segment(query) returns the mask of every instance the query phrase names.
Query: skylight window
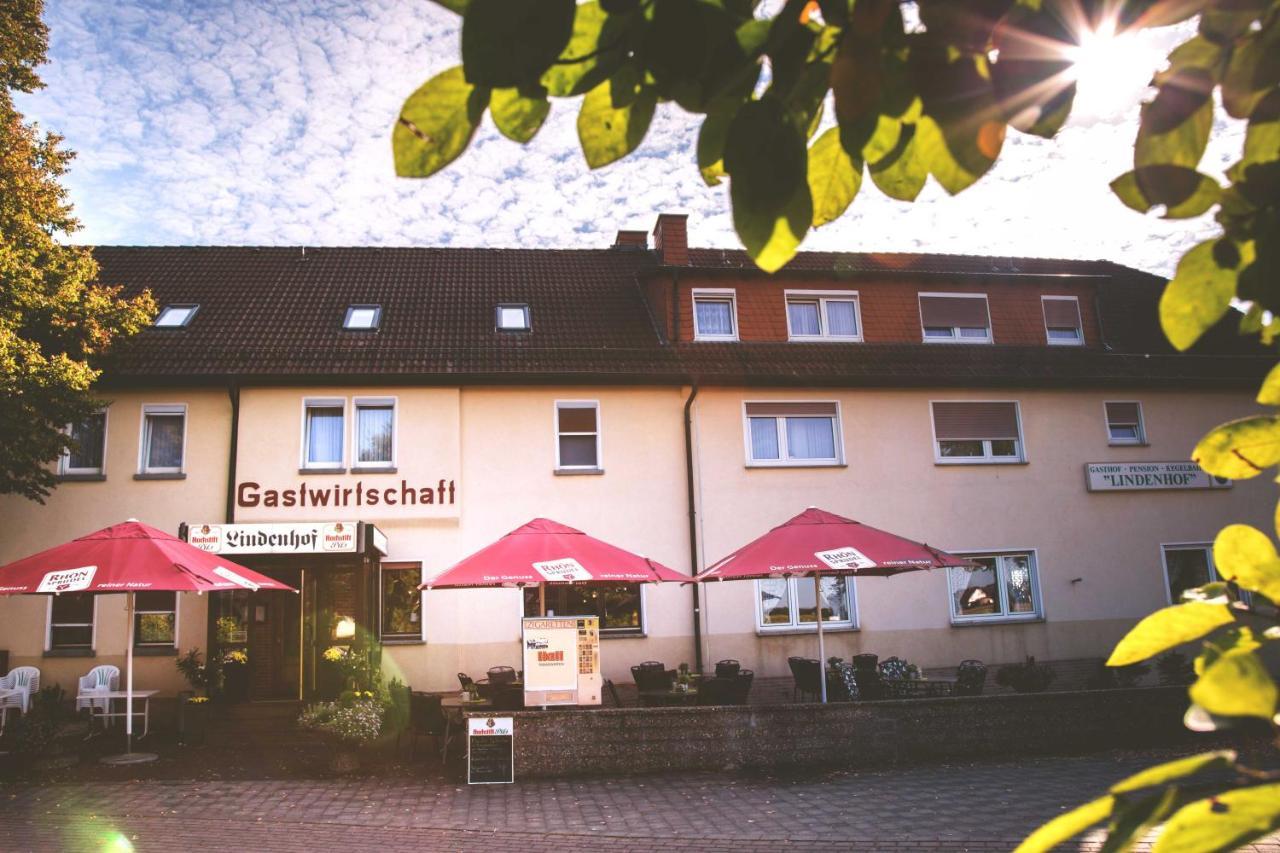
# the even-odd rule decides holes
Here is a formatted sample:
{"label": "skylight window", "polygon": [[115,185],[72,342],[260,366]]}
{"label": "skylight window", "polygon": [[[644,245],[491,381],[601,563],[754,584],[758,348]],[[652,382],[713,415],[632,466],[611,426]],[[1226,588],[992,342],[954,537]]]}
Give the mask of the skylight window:
{"label": "skylight window", "polygon": [[344,329],[351,330],[374,330],[380,327],[381,309],[380,305],[352,305],[348,307],[344,322]]}
{"label": "skylight window", "polygon": [[528,304],[503,304],[496,307],[496,325],[499,330],[508,331],[529,331],[531,327],[530,308]]}
{"label": "skylight window", "polygon": [[176,304],[163,306],[154,323],[155,328],[182,328],[187,326],[199,308],[198,304]]}

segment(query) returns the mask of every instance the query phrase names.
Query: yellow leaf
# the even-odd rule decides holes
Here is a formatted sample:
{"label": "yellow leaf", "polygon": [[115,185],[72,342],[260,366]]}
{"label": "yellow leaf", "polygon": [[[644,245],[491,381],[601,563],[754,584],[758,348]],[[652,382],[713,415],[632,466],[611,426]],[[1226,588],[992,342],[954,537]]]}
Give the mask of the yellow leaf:
{"label": "yellow leaf", "polygon": [[1256,476],[1266,469],[1280,463],[1280,418],[1273,416],[1256,416],[1226,423],[1217,427],[1200,440],[1192,452],[1192,459],[1211,475],[1233,479],[1246,479]]}
{"label": "yellow leaf", "polygon": [[1192,701],[1213,715],[1230,717],[1237,716],[1261,717],[1268,720],[1276,713],[1277,686],[1256,654],[1248,651],[1234,651],[1222,656],[1209,667],[1189,690]]}
{"label": "yellow leaf", "polygon": [[1227,605],[1198,602],[1189,602],[1160,609],[1141,620],[1116,646],[1107,662],[1107,666],[1119,667],[1145,660],[1165,650],[1200,637],[1234,621]]}
{"label": "yellow leaf", "polygon": [[1220,531],[1214,543],[1214,564],[1220,576],[1248,590],[1262,594],[1272,601],[1280,601],[1280,557],[1271,541],[1263,532],[1244,524],[1233,524]]}
{"label": "yellow leaf", "polygon": [[1014,853],[1038,853],[1038,851],[1049,851],[1091,826],[1107,818],[1111,813],[1116,798],[1107,795],[1087,803],[1048,822],[1031,834],[1015,849]]}

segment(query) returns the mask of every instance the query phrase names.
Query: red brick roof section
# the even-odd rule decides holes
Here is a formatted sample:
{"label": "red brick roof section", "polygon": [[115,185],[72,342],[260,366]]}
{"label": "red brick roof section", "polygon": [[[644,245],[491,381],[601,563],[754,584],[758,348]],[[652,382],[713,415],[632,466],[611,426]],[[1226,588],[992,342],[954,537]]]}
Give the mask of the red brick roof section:
{"label": "red brick roof section", "polygon": [[[105,366],[104,385],[221,382],[233,376],[244,382],[475,383],[683,384],[691,382],[770,385],[1143,385],[1235,380],[1242,386],[1263,375],[1273,360],[1260,348],[1235,336],[1228,320],[1189,356],[1172,353],[1154,321],[1161,280],[1108,262],[1055,261],[957,256],[805,253],[772,279],[754,270],[744,253],[692,249],[688,265],[660,265],[658,252],[629,247],[598,250],[416,248],[98,247],[101,280],[135,293],[149,287],[159,303],[199,303],[190,327],[178,330],[149,329],[118,350]],[[861,292],[866,344],[787,344],[783,288],[852,288]],[[916,293],[921,289],[990,292],[996,345],[920,344]],[[755,341],[722,344],[688,343],[688,297],[673,310],[673,276],[679,291],[698,285],[738,287]],[[1080,294],[1087,347],[1046,347],[1038,299],[1046,287],[1060,295]],[[532,330],[516,333],[495,329],[494,310],[500,303],[528,303]],[[345,310],[354,303],[382,306],[382,325],[375,331],[343,331]]]}

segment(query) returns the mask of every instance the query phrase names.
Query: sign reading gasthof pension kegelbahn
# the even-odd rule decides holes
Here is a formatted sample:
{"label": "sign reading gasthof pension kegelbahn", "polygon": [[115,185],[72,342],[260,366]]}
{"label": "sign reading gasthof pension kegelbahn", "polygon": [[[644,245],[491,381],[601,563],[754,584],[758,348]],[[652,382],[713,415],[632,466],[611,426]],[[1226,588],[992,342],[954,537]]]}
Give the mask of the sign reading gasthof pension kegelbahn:
{"label": "sign reading gasthof pension kegelbahn", "polygon": [[231,524],[192,524],[187,529],[188,543],[208,552],[222,554],[290,554],[313,553],[353,553],[359,551],[358,524],[354,521],[317,523]]}
{"label": "sign reading gasthof pension kegelbahn", "polygon": [[1233,481],[1210,475],[1193,462],[1127,462],[1123,463],[1088,463],[1085,467],[1087,490],[1092,491],[1153,490],[1182,489],[1224,489],[1233,487]]}

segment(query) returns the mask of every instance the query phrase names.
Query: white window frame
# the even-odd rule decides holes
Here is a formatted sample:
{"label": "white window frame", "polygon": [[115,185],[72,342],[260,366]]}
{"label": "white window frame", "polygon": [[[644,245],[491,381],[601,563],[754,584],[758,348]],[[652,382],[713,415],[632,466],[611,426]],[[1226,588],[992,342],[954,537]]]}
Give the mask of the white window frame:
{"label": "white window frame", "polygon": [[[349,455],[347,425],[350,421],[348,415],[346,398],[324,397],[303,398],[301,410],[300,441],[300,469],[327,471],[346,468],[346,461]],[[308,458],[309,434],[309,409],[313,407],[340,407],[343,412],[343,439],[342,458],[337,462],[310,462]]]}
{"label": "white window frame", "polygon": [[[398,397],[352,397],[351,435],[351,469],[365,471],[396,469],[398,460]],[[377,408],[390,406],[392,414],[391,459],[387,461],[371,462],[360,462],[359,457],[360,442],[359,437],[359,411],[361,407]]]}
{"label": "white window frame", "polygon": [[[49,652],[56,651],[52,644],[52,606],[56,595],[49,595],[46,611],[45,626],[44,651]],[[93,609],[91,628],[91,642],[86,654],[96,654],[96,643],[98,620],[98,611],[100,595],[92,595]],[[60,623],[58,624],[83,627],[83,623]],[[68,647],[57,647],[63,649],[79,651],[81,647]]]}
{"label": "white window frame", "polygon": [[[143,403],[141,409],[142,414],[140,422],[139,445],[138,472],[143,475],[166,474],[185,474],[186,451],[188,447],[188,409],[186,403]],[[183,423],[181,464],[176,467],[160,467],[152,468],[148,466],[149,448],[147,438],[147,420],[149,415],[171,416],[181,415]]]}
{"label": "white window frame", "polygon": [[[981,464],[1024,464],[1029,461],[1024,434],[1023,420],[1021,416],[1020,400],[947,400],[929,400],[929,407],[931,434],[935,464],[942,465],[960,464],[964,465]],[[1017,453],[1013,456],[1003,456],[997,457],[992,455],[992,439],[982,439],[984,455],[980,457],[968,457],[944,456],[941,451],[941,444],[936,435],[936,423],[934,415],[934,403],[1013,403],[1017,420]]]}
{"label": "white window frame", "polygon": [[[930,292],[925,291],[917,293],[917,307],[923,343],[958,344],[992,344],[994,340],[988,293],[978,293]],[[923,297],[932,297],[981,299],[987,314],[986,333],[985,337],[961,336],[961,329],[974,327],[950,327],[950,336],[945,337],[928,335],[925,328],[921,299]]]}
{"label": "white window frame", "polygon": [[[817,633],[817,623],[803,623],[799,621],[798,586],[806,583],[811,590],[814,582],[812,577],[773,578],[788,582],[789,623],[765,625],[762,605],[760,585],[763,579],[757,579],[753,584],[756,633],[760,635]],[[824,633],[835,631],[860,631],[859,597],[856,588],[856,579],[852,574],[844,576],[850,621],[826,621],[822,622]]]}
{"label": "white window frame", "polygon": [[[509,302],[507,303],[499,303],[495,308],[495,329],[500,332],[528,332],[532,331],[531,306],[527,303]],[[524,318],[523,326],[506,326],[502,324],[503,310],[522,310]]]}
{"label": "white window frame", "polygon": [[[1143,409],[1141,401],[1133,400],[1104,400],[1103,405],[1103,419],[1109,446],[1148,446],[1148,442]],[[1111,432],[1112,424],[1107,410],[1107,406],[1114,403],[1132,403],[1138,407],[1138,420],[1136,426],[1137,436],[1132,439],[1114,437]]]}
{"label": "white window frame", "polygon": [[[109,407],[104,407],[94,410],[91,414],[102,414],[104,420],[102,442],[102,465],[98,468],[74,468],[69,465],[71,449],[64,450],[59,460],[59,474],[66,476],[92,476],[105,475],[106,457],[109,423]],[[73,424],[67,424],[63,430],[68,436],[72,436]]]}
{"label": "white window frame", "polygon": [[[784,304],[789,340],[800,342],[863,342],[863,327],[860,309],[859,291],[801,290],[784,290]],[[818,335],[801,335],[794,333],[791,327],[789,308],[792,302],[818,302],[820,331]],[[854,306],[856,330],[856,335],[834,335],[829,332],[828,312],[827,305],[828,301],[852,302]]]}
{"label": "white window frame", "polygon": [[[649,583],[638,583],[640,602],[640,628],[605,628],[602,622],[600,629],[601,639],[640,639],[648,636],[648,627],[647,618],[648,606],[647,599]],[[524,598],[526,587],[521,587],[515,601],[517,609],[516,616],[518,620],[525,618]],[[556,617],[595,614],[556,614]],[[618,582],[621,586],[626,582]]]}
{"label": "white window frame", "polygon": [[[1002,613],[998,615],[962,616],[956,613],[954,598],[952,593],[951,574],[955,569],[949,567],[945,572],[945,583],[946,604],[952,625],[957,626],[1041,622],[1045,619],[1040,580],[1040,563],[1037,548],[1008,548],[952,550],[948,552],[964,558],[991,557],[997,558],[997,583]],[[1032,599],[1034,611],[1028,614],[1008,614],[1007,580],[998,558],[1024,555],[1030,557]]]}
{"label": "white window frame", "polygon": [[[739,325],[737,311],[736,292],[735,288],[694,288],[691,293],[691,303],[692,313],[691,320],[694,331],[694,341],[739,341]],[[713,301],[726,301],[730,303],[732,326],[732,333],[728,335],[704,334],[698,328],[697,305],[700,300]]]}
{"label": "white window frame", "polygon": [[142,610],[135,608],[134,613],[135,618],[142,614],[151,614],[172,612],[174,616],[173,639],[172,644],[158,643],[140,643],[134,630],[134,643],[135,649],[156,649],[172,647],[176,649],[179,647],[181,598],[177,592],[172,593],[174,598],[172,611],[164,610],[165,611]]}
{"label": "white window frame", "polygon": [[[603,435],[602,408],[599,400],[583,399],[560,399],[553,401],[553,423],[555,471],[603,471]],[[596,440],[596,465],[564,465],[561,460],[560,441],[561,436],[588,436],[594,434],[586,432],[560,432],[559,412],[562,408],[573,409],[591,409],[595,410],[596,429],[594,433]]]}
{"label": "white window frame", "polygon": [[[845,465],[845,455],[842,422],[842,408],[839,400],[744,400],[742,404],[742,423],[744,438],[744,450],[745,466],[753,468],[761,467],[784,468],[832,467]],[[788,457],[789,447],[785,421],[789,417],[830,417],[833,424],[833,441],[836,457],[829,459],[812,459],[804,458],[792,459]],[[754,418],[774,418],[778,433],[779,459],[754,459],[750,420]],[[793,415],[749,415],[747,411],[748,404],[763,403],[782,405],[792,404],[803,405],[814,403],[835,404],[835,414],[830,416],[797,414]]]}
{"label": "white window frame", "polygon": [[[353,303],[347,306],[342,325],[343,331],[364,332],[372,332],[380,329],[383,312],[381,304],[369,303]],[[372,310],[374,314],[371,324],[367,326],[362,325],[356,326],[351,325],[353,314],[359,310]]]}
{"label": "white window frame", "polygon": [[[1060,296],[1044,295],[1041,297],[1042,303],[1042,317],[1044,321],[1047,344],[1051,346],[1080,346],[1084,345],[1082,314],[1080,310],[1078,296]],[[1075,339],[1053,339],[1044,310],[1044,303],[1049,301],[1068,301],[1076,303],[1078,325],[1074,327],[1076,334]]]}
{"label": "white window frame", "polygon": [[[176,330],[188,327],[200,309],[200,305],[196,303],[174,303],[162,305],[153,322],[153,328],[164,330]],[[170,311],[182,310],[187,309],[188,313],[181,323],[172,323],[160,324],[160,320]]]}
{"label": "white window frame", "polygon": [[[416,639],[410,634],[385,635],[383,620],[384,611],[383,602],[383,575],[385,568],[380,562],[378,572],[378,634],[380,641],[391,644],[402,643],[426,642],[426,590],[418,589],[419,603],[419,631]],[[424,562],[420,560],[395,560],[387,559],[386,562],[397,565],[392,571],[409,571],[408,564],[417,564],[420,584],[426,580]]]}
{"label": "white window frame", "polygon": [[[1221,582],[1222,579],[1218,572],[1213,553],[1213,541],[1191,541],[1187,542],[1160,542],[1161,573],[1167,602],[1172,605],[1181,603],[1181,600],[1173,600],[1167,558],[1167,551],[1171,549],[1176,550],[1203,550],[1207,555],[1207,563],[1209,571],[1209,578],[1207,582]],[[1247,590],[1240,590],[1242,600],[1249,595]]]}

